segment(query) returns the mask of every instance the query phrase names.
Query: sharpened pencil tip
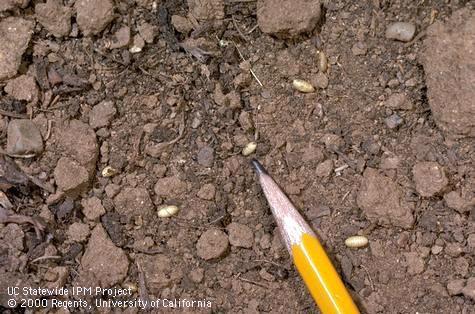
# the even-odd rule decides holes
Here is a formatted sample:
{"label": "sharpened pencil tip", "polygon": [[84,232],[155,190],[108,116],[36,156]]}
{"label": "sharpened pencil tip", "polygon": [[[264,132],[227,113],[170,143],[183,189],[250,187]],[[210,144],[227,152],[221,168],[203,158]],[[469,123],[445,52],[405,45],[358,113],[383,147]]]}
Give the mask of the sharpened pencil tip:
{"label": "sharpened pencil tip", "polygon": [[258,175],[265,174],[267,174],[267,172],[266,170],[258,160],[254,159],[252,159],[251,162],[255,170]]}

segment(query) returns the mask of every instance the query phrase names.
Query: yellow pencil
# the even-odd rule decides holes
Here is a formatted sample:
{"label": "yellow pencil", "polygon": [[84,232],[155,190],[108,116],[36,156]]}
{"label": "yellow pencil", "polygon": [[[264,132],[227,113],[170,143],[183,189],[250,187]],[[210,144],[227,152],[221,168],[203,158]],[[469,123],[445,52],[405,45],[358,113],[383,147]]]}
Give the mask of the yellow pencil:
{"label": "yellow pencil", "polygon": [[337,313],[340,314],[351,314],[360,313],[315,234],[288,198],[263,167],[257,160],[253,159],[252,162],[258,176],[260,184],[281,232],[283,240],[287,248],[293,259],[295,265],[315,301],[323,314]]}

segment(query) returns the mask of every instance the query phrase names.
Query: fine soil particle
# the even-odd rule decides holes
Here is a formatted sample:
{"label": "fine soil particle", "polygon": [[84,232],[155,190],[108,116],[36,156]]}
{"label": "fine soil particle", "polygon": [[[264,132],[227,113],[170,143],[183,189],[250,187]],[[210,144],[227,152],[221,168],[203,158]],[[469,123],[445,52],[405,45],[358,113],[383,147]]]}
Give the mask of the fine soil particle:
{"label": "fine soil particle", "polygon": [[[0,175],[0,308],[9,307],[6,288],[14,283],[19,287],[132,287],[132,298],[208,300],[211,308],[177,310],[225,313],[319,313],[282,242],[278,229],[249,161],[258,158],[317,233],[362,313],[472,313],[474,308],[475,262],[475,175],[474,42],[474,2],[448,1],[189,0],[185,1],[119,0],[48,0],[44,1],[0,0]],[[356,249],[346,247],[345,239],[355,235],[367,237],[369,245]],[[171,208],[173,215],[156,213],[161,208]]]}

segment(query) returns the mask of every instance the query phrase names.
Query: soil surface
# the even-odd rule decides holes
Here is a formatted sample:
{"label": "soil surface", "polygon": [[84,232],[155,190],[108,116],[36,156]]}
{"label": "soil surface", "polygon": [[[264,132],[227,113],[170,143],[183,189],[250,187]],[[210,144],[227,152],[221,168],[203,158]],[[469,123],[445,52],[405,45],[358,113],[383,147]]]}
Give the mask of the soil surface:
{"label": "soil surface", "polygon": [[[0,128],[2,145],[0,163],[0,306],[5,313],[30,312],[33,306],[38,313],[111,312],[142,312],[137,305],[98,307],[101,301],[162,300],[148,311],[167,312],[172,305],[176,312],[223,313],[320,313],[294,267],[250,165],[251,157],[260,160],[314,228],[363,313],[475,313],[475,9],[469,1],[436,1],[200,0],[162,1],[140,0],[8,0],[0,2]],[[356,235],[366,236],[370,243],[362,248],[345,247],[345,238]],[[40,295],[39,288],[67,288],[69,295]],[[92,287],[92,293],[77,293],[76,287]]]}

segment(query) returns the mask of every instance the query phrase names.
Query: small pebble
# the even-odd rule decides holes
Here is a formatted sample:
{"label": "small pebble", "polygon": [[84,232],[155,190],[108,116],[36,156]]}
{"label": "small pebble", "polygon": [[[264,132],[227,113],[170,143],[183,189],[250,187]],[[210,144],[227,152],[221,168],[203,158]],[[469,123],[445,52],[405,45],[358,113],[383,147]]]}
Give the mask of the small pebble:
{"label": "small pebble", "polygon": [[413,23],[405,22],[396,22],[389,25],[386,30],[385,36],[389,39],[393,39],[405,42],[407,42],[413,39],[416,29],[414,24]]}
{"label": "small pebble", "polygon": [[255,142],[250,142],[243,148],[242,153],[244,156],[248,156],[255,152],[255,151],[257,147],[257,143]]}
{"label": "small pebble", "polygon": [[351,236],[345,240],[345,244],[347,247],[354,248],[359,248],[364,247],[369,244],[367,243],[369,242],[367,238],[363,236]]}
{"label": "small pebble", "polygon": [[398,115],[396,114],[394,114],[385,119],[385,123],[388,128],[393,129],[397,127],[401,124],[403,123],[403,119]]}
{"label": "small pebble", "polygon": [[295,89],[303,93],[311,93],[315,91],[315,89],[310,83],[303,80],[298,79],[294,79],[296,80],[293,80],[292,84]]}
{"label": "small pebble", "polygon": [[177,206],[171,205],[167,205],[160,207],[158,210],[158,216],[162,218],[167,218],[172,216],[178,213],[179,212],[179,208]]}

